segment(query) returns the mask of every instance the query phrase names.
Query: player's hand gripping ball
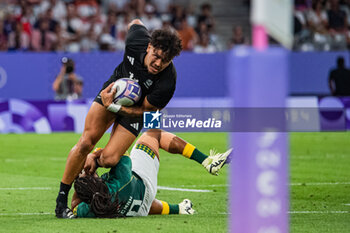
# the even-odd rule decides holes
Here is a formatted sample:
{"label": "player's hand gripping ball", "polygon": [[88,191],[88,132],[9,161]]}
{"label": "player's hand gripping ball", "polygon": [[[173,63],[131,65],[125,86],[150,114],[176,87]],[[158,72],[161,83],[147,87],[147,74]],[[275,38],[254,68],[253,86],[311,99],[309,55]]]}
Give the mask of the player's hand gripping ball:
{"label": "player's hand gripping ball", "polygon": [[116,93],[113,101],[115,104],[119,104],[123,106],[131,106],[139,101],[141,97],[141,88],[139,84],[136,81],[129,78],[121,78],[116,81],[113,86],[112,89],[116,89]]}

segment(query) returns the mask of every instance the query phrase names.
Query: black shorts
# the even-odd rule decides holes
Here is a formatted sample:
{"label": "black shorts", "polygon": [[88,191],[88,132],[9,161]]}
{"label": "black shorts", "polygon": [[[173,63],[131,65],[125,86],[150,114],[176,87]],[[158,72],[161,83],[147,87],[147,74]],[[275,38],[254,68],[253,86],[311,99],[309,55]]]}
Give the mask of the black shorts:
{"label": "black shorts", "polygon": [[[133,117],[123,116],[116,114],[116,118],[115,123],[117,123],[121,125],[136,136],[137,137],[142,129],[143,127],[143,116],[139,117]],[[103,107],[103,105],[100,94],[102,90],[106,88],[109,84],[117,80],[118,79],[114,76],[112,76],[109,80],[104,83],[103,87],[99,92],[94,101],[102,105]]]}

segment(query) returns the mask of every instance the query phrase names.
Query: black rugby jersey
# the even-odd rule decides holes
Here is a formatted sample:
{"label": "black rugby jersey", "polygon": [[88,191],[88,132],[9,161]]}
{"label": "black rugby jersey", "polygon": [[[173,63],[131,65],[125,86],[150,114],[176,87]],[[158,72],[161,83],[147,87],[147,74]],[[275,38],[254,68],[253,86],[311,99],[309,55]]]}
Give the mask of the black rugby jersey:
{"label": "black rugby jersey", "polygon": [[175,90],[177,74],[174,66],[172,62],[161,72],[155,75],[148,73],[147,68],[143,65],[147,47],[151,39],[150,35],[147,29],[141,25],[135,24],[130,27],[127,35],[126,42],[125,51],[122,63],[120,63],[113,73],[114,79],[118,79],[127,77],[135,80],[140,84],[142,91],[142,95],[140,101],[135,105],[141,105],[146,95],[149,103],[158,108],[164,108],[173,96]]}

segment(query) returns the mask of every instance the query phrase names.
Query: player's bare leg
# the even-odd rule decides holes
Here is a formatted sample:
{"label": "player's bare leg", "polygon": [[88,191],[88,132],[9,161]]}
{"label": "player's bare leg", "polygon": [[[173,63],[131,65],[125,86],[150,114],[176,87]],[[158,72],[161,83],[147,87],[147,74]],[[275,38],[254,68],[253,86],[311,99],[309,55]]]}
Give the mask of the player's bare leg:
{"label": "player's bare leg", "polygon": [[106,131],[113,123],[115,119],[115,114],[108,111],[101,105],[95,102],[93,102],[85,120],[84,130],[78,142],[71,150],[68,156],[65,169],[60,187],[59,194],[56,201],[57,202],[56,209],[56,216],[60,218],[65,217],[63,212],[67,207],[68,192],[69,192],[72,183],[82,169],[83,168],[86,157]]}
{"label": "player's bare leg", "polygon": [[181,203],[177,204],[170,204],[164,201],[154,199],[151,206],[149,213],[149,215],[156,215],[160,214],[164,215],[173,214],[182,214],[191,215],[195,213],[195,210],[191,207],[193,206],[191,201],[187,199],[183,200]]}
{"label": "player's bare leg", "polygon": [[124,154],[134,141],[137,137],[128,130],[121,125],[120,124],[116,124],[113,128],[113,133],[112,133],[110,138],[101,155],[98,160],[99,165],[103,167],[112,167],[116,165]]}
{"label": "player's bare leg", "polygon": [[181,154],[186,157],[196,161],[201,164],[206,168],[208,172],[214,175],[218,175],[218,172],[225,163],[228,156],[231,153],[232,149],[230,149],[224,153],[217,153],[211,150],[209,156],[205,155],[194,146],[173,134],[162,130],[157,129],[149,130],[140,137],[137,143],[146,145],[154,151],[158,157],[158,152],[159,148],[160,148],[170,153],[177,154]]}

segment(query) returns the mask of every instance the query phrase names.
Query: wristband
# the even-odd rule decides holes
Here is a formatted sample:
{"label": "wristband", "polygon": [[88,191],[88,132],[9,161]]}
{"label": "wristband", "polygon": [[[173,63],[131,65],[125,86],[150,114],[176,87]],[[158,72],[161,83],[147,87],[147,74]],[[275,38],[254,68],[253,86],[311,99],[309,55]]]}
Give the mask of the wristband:
{"label": "wristband", "polygon": [[111,104],[107,107],[107,110],[112,111],[110,112],[116,113],[120,110],[121,106],[122,105],[118,104],[113,103]]}

